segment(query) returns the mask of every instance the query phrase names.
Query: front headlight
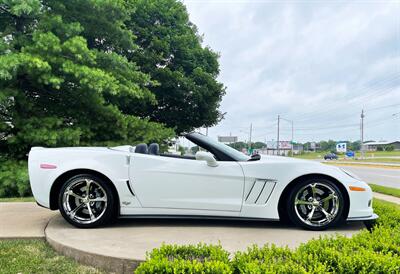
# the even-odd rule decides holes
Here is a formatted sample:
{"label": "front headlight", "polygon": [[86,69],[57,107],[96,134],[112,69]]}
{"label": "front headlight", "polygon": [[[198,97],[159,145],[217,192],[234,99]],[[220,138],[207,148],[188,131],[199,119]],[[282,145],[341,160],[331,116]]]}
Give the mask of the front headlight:
{"label": "front headlight", "polygon": [[358,177],[358,176],[351,172],[347,170],[345,170],[341,168],[340,169],[340,170],[349,176],[357,180],[360,180],[361,182],[362,179]]}

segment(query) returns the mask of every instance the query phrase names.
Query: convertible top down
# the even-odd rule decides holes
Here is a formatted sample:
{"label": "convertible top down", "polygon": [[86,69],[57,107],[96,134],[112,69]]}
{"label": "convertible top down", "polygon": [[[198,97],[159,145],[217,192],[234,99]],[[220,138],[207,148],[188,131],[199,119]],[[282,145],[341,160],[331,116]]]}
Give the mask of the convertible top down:
{"label": "convertible top down", "polygon": [[104,225],[117,217],[145,217],[234,218],[268,220],[287,219],[298,225],[308,229],[319,230],[333,226],[342,221],[368,221],[376,219],[372,206],[372,193],[370,187],[354,175],[335,167],[316,162],[276,156],[249,157],[230,147],[198,133],[189,133],[184,136],[202,149],[193,156],[184,156],[159,153],[159,144],[111,147],[32,148],[29,154],[29,174],[32,191],[38,204],[53,210],[59,209],[63,217],[74,226],[85,228]]}

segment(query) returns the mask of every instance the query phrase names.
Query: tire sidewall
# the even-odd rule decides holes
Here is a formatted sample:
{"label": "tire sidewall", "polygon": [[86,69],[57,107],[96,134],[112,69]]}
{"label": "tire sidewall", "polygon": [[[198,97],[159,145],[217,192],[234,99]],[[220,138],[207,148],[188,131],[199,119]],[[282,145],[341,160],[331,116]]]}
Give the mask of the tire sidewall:
{"label": "tire sidewall", "polygon": [[[331,227],[335,226],[343,221],[343,215],[345,207],[347,206],[345,202],[344,196],[342,192],[336,184],[331,181],[327,179],[311,178],[298,183],[292,189],[289,194],[286,204],[286,206],[289,218],[294,224],[310,230],[324,230]],[[311,226],[307,224],[300,220],[296,213],[295,208],[294,202],[296,197],[297,192],[303,187],[312,183],[320,183],[325,184],[332,188],[336,191],[339,201],[339,208],[337,214],[334,219],[328,224],[321,226]]]}
{"label": "tire sidewall", "polygon": [[[68,179],[62,186],[58,195],[58,201],[59,211],[66,221],[75,226],[81,228],[90,228],[97,227],[105,225],[111,221],[115,216],[112,215],[115,213],[115,200],[113,192],[110,187],[108,182],[106,182],[102,179],[94,175],[90,174],[79,174]],[[70,219],[68,215],[64,210],[63,203],[63,194],[68,186],[74,182],[81,179],[89,179],[95,181],[103,188],[106,193],[107,197],[107,207],[102,217],[98,220],[92,223],[88,224],[84,224],[76,222]]]}

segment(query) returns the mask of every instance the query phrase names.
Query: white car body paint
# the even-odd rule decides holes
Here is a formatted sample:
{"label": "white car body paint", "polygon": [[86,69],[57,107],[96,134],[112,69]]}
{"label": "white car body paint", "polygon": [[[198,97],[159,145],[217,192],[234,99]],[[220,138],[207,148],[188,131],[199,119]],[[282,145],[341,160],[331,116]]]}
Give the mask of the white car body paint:
{"label": "white car body paint", "polygon": [[[50,195],[52,186],[58,177],[71,170],[82,169],[97,171],[107,177],[115,187],[119,195],[121,217],[144,215],[208,216],[273,219],[279,219],[278,208],[278,203],[283,191],[288,184],[298,177],[309,174],[322,174],[332,177],[341,183],[346,190],[350,200],[348,220],[366,220],[375,218],[372,207],[367,204],[372,198],[372,191],[367,184],[348,175],[338,168],[316,162],[276,156],[263,156],[261,160],[240,162],[218,161],[218,167],[209,167],[205,161],[165,157],[156,155],[141,154],[133,153],[132,146],[122,146],[113,148],[91,147],[57,148],[49,148],[33,147],[29,155],[29,173],[32,192],[37,202],[44,207],[50,207]],[[355,186],[365,188],[364,192],[350,191],[349,186]],[[57,168],[40,168],[41,164],[53,165]],[[129,191],[128,182],[134,195]]]}

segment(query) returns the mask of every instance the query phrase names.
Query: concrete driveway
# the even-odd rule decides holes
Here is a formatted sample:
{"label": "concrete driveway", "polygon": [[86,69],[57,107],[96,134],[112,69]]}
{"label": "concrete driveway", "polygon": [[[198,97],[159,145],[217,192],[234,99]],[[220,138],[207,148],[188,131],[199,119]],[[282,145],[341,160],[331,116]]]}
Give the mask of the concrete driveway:
{"label": "concrete driveway", "polygon": [[0,239],[28,238],[30,239],[41,238],[45,238],[44,231],[46,226],[51,217],[55,216],[57,213],[41,207],[35,203],[27,202],[0,202]]}

